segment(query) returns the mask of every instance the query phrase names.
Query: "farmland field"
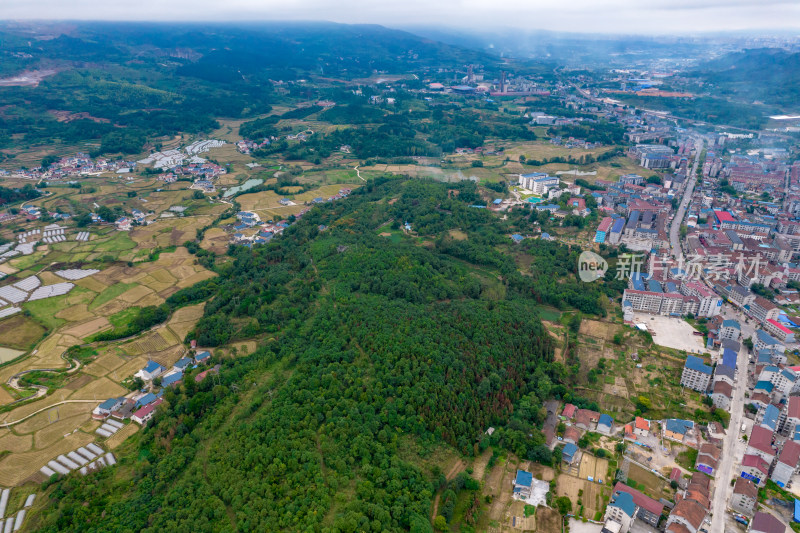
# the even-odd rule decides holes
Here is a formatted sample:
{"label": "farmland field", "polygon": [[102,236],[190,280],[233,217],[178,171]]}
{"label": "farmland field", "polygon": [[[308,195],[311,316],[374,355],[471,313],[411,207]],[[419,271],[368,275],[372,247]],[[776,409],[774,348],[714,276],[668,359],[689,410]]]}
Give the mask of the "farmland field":
{"label": "farmland field", "polygon": [[[567,496],[573,503],[573,510],[577,513],[580,509],[577,505],[577,501],[581,500],[584,508],[583,516],[589,518],[593,518],[597,512],[604,512],[610,495],[611,489],[604,485],[589,481],[565,474],[561,474],[557,479],[556,496]],[[579,496],[579,491],[582,491],[581,496]]]}

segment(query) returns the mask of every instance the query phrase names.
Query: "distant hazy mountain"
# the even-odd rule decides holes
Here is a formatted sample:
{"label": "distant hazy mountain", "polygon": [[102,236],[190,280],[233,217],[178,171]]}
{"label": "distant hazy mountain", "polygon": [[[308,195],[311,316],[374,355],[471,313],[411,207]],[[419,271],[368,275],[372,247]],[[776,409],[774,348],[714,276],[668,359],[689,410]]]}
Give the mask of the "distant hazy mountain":
{"label": "distant hazy mountain", "polygon": [[631,66],[631,61],[667,58],[671,59],[701,57],[713,46],[707,40],[684,37],[655,37],[555,32],[537,29],[523,30],[512,28],[503,28],[480,30],[465,30],[437,27],[414,26],[404,28],[413,33],[453,45],[479,49],[499,55],[519,58],[551,61],[571,66],[582,66],[599,67],[619,65]]}
{"label": "distant hazy mountain", "polygon": [[100,23],[44,24],[21,28],[13,25],[0,26],[0,37],[10,36],[0,41],[0,52],[24,52],[32,54],[33,59],[66,59],[76,61],[123,61],[170,57],[187,63],[181,74],[218,78],[278,69],[281,78],[291,77],[287,71],[299,73],[310,72],[326,75],[366,75],[375,70],[398,72],[424,66],[495,63],[496,59],[491,55],[376,25],[350,25],[321,22],[280,22],[282,23],[222,24]]}

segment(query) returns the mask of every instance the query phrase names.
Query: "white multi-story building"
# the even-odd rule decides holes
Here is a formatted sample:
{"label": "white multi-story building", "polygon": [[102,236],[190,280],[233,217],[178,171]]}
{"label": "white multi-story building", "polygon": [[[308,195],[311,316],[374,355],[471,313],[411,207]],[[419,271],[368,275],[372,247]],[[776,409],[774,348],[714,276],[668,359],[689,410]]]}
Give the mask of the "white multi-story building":
{"label": "white multi-story building", "polygon": [[705,364],[701,358],[689,354],[682,372],[681,381],[681,386],[687,387],[700,392],[707,392],[712,378],[713,370],[711,366]]}
{"label": "white multi-story building", "polygon": [[710,317],[718,315],[721,312],[722,298],[712,290],[702,283],[695,281],[684,281],[681,285],[680,289],[682,294],[689,296],[694,296],[698,298],[699,302],[699,306],[697,316],[704,317]]}
{"label": "white multi-story building", "polygon": [[531,173],[529,174],[521,174],[519,178],[519,185],[524,188],[530,190],[535,194],[542,195],[547,194],[548,190],[559,186],[560,181],[558,177],[552,177],[545,173]]}

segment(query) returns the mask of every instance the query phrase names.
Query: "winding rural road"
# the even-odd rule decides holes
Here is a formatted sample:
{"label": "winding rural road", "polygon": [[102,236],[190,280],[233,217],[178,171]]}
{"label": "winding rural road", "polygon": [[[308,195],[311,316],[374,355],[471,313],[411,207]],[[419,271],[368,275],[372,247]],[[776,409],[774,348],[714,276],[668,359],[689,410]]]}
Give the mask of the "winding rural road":
{"label": "winding rural road", "polygon": [[359,164],[352,168],[354,168],[354,170],[356,170],[358,178],[365,182],[367,181],[360,175],[360,172],[358,168]]}
{"label": "winding rural road", "polygon": [[3,427],[7,428],[11,426],[22,422],[42,412],[53,408],[63,404],[74,403],[89,403],[96,404],[98,400],[63,400],[40,409],[21,418],[14,421],[6,422],[0,422],[0,427]]}

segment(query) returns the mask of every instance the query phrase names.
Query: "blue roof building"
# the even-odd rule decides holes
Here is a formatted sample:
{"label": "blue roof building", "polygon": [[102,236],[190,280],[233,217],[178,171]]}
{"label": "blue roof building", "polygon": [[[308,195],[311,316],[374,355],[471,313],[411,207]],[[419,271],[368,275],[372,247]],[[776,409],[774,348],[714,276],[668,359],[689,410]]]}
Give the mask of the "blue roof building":
{"label": "blue roof building", "polygon": [[571,443],[566,443],[562,451],[562,460],[568,463],[572,463],[578,450],[578,448],[575,444]]}
{"label": "blue roof building", "polygon": [[183,371],[189,366],[193,363],[192,362],[191,358],[187,357],[183,357],[177,361],[174,365],[175,368],[181,371]]}
{"label": "blue roof building", "polygon": [[757,363],[762,364],[769,364],[772,360],[772,351],[768,349],[763,349],[758,351]]}
{"label": "blue roof building", "polygon": [[147,393],[136,401],[135,409],[139,409],[138,408],[149,404],[156,400],[159,397],[153,393]]}
{"label": "blue roof building", "polygon": [[632,518],[633,518],[636,508],[633,498],[632,494],[627,492],[619,491],[616,496],[613,502],[612,501],[609,505],[620,509],[627,515]]}
{"label": "blue roof building", "polygon": [[649,291],[651,292],[655,292],[659,293],[663,292],[663,291],[659,282],[655,280],[651,279],[652,280],[648,280],[647,286]]}
{"label": "blue roof building", "polygon": [[756,330],[755,333],[756,333],[757,341],[767,346],[767,347],[771,346],[780,345],[780,342],[776,339],[763,330]]}
{"label": "blue roof building", "polygon": [[769,404],[764,412],[764,416],[760,424],[774,432],[777,427],[778,419],[780,412],[776,406]]}
{"label": "blue roof building", "polygon": [[800,522],[800,500],[795,499],[794,502],[794,506],[793,521],[796,522]]}
{"label": "blue roof building", "polygon": [[161,365],[154,361],[151,360],[150,359],[144,368],[145,371],[151,373],[159,369],[159,368],[163,370],[165,368],[161,366]]}
{"label": "blue roof building", "polygon": [[692,421],[677,419],[667,419],[665,424],[666,430],[670,432],[679,434],[684,435],[695,426]]}
{"label": "blue roof building", "polygon": [[723,356],[722,358],[723,364],[735,369],[737,366],[737,353],[732,350],[723,347]]}
{"label": "blue roof building", "polygon": [[769,395],[772,391],[774,389],[774,385],[768,381],[759,381],[754,388],[754,392],[762,391]]}
{"label": "blue roof building", "polygon": [[110,398],[100,403],[98,407],[102,410],[109,411],[113,410],[125,400],[124,396],[119,398]]}
{"label": "blue roof building", "polygon": [[161,384],[164,387],[166,387],[176,383],[182,380],[183,376],[183,372],[177,372],[163,378]]}
{"label": "blue roof building", "polygon": [[518,470],[516,476],[514,483],[521,486],[527,487],[531,487],[532,483],[533,477],[531,473],[523,470]]}
{"label": "blue roof building", "polygon": [[702,359],[696,356],[692,355],[688,355],[688,356],[684,367],[704,374],[711,375],[713,371],[711,366],[705,364]]}
{"label": "blue roof building", "polygon": [[676,293],[680,293],[678,286],[673,282],[672,281],[668,281],[665,285],[666,285],[666,292],[671,294]]}
{"label": "blue roof building", "polygon": [[613,425],[613,419],[610,415],[606,414],[601,414],[598,419],[597,428],[598,432],[606,434],[610,433]]}
{"label": "blue roof building", "polygon": [[196,354],[195,359],[196,362],[199,363],[206,361],[211,358],[211,353],[207,351],[203,351]]}
{"label": "blue roof building", "polygon": [[511,239],[516,243],[518,243],[525,239],[524,238],[522,235],[517,234],[513,234],[512,236],[511,234]]}

